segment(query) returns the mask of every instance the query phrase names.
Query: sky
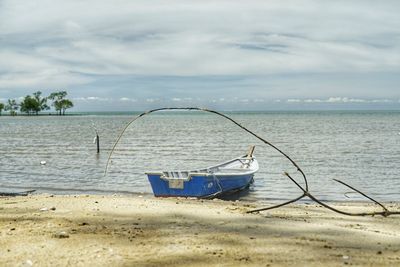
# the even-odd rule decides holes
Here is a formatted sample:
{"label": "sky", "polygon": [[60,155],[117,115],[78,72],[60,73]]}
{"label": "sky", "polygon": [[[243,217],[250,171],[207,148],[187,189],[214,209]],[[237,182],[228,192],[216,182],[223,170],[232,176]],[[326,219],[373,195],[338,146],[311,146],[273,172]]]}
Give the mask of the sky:
{"label": "sky", "polygon": [[117,111],[140,110],[162,107],[202,106],[223,110],[349,109],[400,109],[400,1],[300,0],[219,1],[171,0],[124,0],[108,1],[102,0],[70,1],[46,0],[38,1],[0,0],[0,103],[12,98],[19,99],[36,91],[42,91],[45,96],[54,91],[66,90],[75,104],[74,111]]}

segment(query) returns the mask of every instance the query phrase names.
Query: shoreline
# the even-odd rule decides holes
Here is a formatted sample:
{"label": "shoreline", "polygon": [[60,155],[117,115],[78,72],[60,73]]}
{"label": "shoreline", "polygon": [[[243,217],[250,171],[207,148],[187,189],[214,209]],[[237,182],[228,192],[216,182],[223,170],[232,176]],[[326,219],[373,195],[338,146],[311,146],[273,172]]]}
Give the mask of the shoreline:
{"label": "shoreline", "polygon": [[[324,113],[329,115],[331,113],[346,113],[350,114],[357,113],[392,113],[396,114],[400,112],[400,108],[396,108],[392,109],[291,109],[251,110],[221,110],[222,113],[235,115],[236,114],[245,114],[249,115],[260,114],[292,114],[294,115],[298,113],[312,114],[315,113],[322,114]],[[37,114],[31,114],[19,113],[16,115],[11,115],[8,113],[3,111],[0,117],[57,117],[80,116],[135,116],[141,114],[147,110],[142,110],[138,111],[136,110],[134,111],[70,111],[64,115],[60,115],[56,113],[48,113],[44,112]],[[182,112],[167,112],[167,114],[179,114]],[[184,114],[195,114],[198,112],[190,112],[190,111]],[[162,112],[157,114],[163,114]]]}
{"label": "shoreline", "polygon": [[[42,194],[23,197],[0,197],[0,245],[3,249],[0,259],[1,266],[86,266],[90,265],[103,266],[272,266],[279,265],[316,266],[334,266],[348,264],[368,266],[394,266],[400,264],[400,217],[354,217],[339,215],[314,204],[293,204],[282,208],[255,214],[245,214],[249,210],[257,207],[253,203],[217,200],[200,200],[176,198],[155,198],[150,196],[102,195],[61,195]],[[333,205],[347,210],[374,209],[374,205],[365,203],[336,203]],[[400,210],[400,203],[392,203],[387,206],[393,210]]]}
{"label": "shoreline", "polygon": [[[140,192],[122,191],[106,190],[94,189],[90,190],[84,189],[62,189],[54,188],[32,187],[11,187],[3,186],[2,188],[11,190],[0,191],[3,193],[13,193],[26,192],[31,190],[35,190],[35,192],[29,194],[29,196],[51,195],[64,196],[85,196],[89,195],[96,196],[108,196],[131,197],[141,197],[161,199],[175,198],[180,199],[196,199],[191,197],[162,197],[156,198],[152,192]],[[257,198],[246,199],[246,196],[239,196],[232,199],[228,198],[216,198],[217,200],[228,201],[238,201],[242,203],[262,206],[270,204],[279,204],[291,200],[288,198],[278,198],[256,199]],[[320,199],[323,203],[338,204],[372,204],[374,203],[366,198],[362,200],[354,200]],[[316,202],[306,197],[294,202],[299,205],[304,205],[317,204]],[[391,200],[387,201],[376,200],[385,205],[396,204],[400,204],[400,201],[395,201]],[[208,199],[198,199],[199,201]]]}

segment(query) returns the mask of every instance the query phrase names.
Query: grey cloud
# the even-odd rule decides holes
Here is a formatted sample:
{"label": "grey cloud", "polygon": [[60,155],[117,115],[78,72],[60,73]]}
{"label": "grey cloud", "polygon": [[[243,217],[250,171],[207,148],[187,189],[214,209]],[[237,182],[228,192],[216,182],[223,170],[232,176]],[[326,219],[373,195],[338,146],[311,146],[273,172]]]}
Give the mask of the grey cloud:
{"label": "grey cloud", "polygon": [[7,98],[25,94],[34,89],[68,88],[74,96],[86,98],[95,95],[108,99],[113,93],[120,99],[162,99],[208,97],[212,99],[227,98],[231,95],[247,100],[247,93],[263,99],[322,99],[335,95],[352,98],[399,98],[397,85],[400,78],[395,78],[400,69],[400,19],[398,12],[400,5],[398,1],[386,1],[382,3],[371,1],[267,1],[236,2],[230,1],[114,1],[6,1],[0,2],[0,96]]}

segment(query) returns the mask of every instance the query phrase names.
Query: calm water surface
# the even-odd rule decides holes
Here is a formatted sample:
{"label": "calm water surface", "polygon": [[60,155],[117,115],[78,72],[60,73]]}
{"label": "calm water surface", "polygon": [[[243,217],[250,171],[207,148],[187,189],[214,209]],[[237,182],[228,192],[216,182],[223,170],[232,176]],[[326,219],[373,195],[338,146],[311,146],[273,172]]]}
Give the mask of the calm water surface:
{"label": "calm water surface", "polygon": [[[50,116],[28,117],[0,117],[0,191],[16,191],[24,189],[36,189],[40,192],[67,193],[86,192],[94,193],[113,192],[152,193],[144,172],[152,170],[192,169],[211,165],[244,154],[251,143],[256,145],[255,153],[260,165],[260,170],[255,177],[255,182],[245,199],[254,200],[288,199],[302,193],[282,174],[285,170],[301,181],[300,176],[287,160],[276,152],[228,121],[215,115],[197,112],[165,112],[145,116],[132,125],[125,134],[112,157],[112,162],[107,177],[103,175],[109,152],[120,131],[134,115],[121,114],[69,116],[63,117]],[[400,201],[400,112],[265,112],[261,113],[226,113],[231,117],[285,151],[299,164],[308,176],[311,191],[324,200],[349,200],[344,195],[348,189],[334,182],[334,178],[342,180],[381,200],[388,201]],[[99,129],[101,143],[101,153],[97,156],[92,123]],[[362,200],[355,195],[349,194],[351,200]],[[39,164],[44,160],[46,165]]]}

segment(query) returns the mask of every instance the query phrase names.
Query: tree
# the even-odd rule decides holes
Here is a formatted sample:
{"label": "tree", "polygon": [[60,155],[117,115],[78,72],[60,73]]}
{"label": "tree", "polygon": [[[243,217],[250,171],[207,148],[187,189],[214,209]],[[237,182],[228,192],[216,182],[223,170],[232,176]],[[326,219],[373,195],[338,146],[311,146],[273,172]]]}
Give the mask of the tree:
{"label": "tree", "polygon": [[53,100],[52,106],[54,106],[56,111],[57,111],[58,115],[62,115],[63,104],[62,100],[63,101],[67,94],[67,92],[65,91],[61,91],[59,92],[55,92],[50,94],[49,99]]}
{"label": "tree", "polygon": [[4,109],[5,105],[2,103],[0,103],[0,117],[3,109]]}
{"label": "tree", "polygon": [[33,93],[33,96],[37,104],[38,109],[36,110],[35,111],[37,116],[38,114],[38,112],[45,110],[51,109],[50,108],[47,104],[47,97],[42,98],[41,95],[42,93],[40,91],[36,91],[38,92]]}
{"label": "tree", "polygon": [[62,115],[66,115],[65,114],[66,109],[72,108],[74,106],[72,102],[73,101],[71,101],[68,99],[65,99],[61,100]]}
{"label": "tree", "polygon": [[14,116],[18,114],[17,113],[16,111],[17,111],[19,106],[15,99],[8,99],[8,101],[4,109],[6,111],[10,111],[10,115]]}
{"label": "tree", "polygon": [[67,94],[67,92],[65,91],[61,91],[59,92],[55,92],[50,95],[48,98],[54,101],[53,102],[52,104],[59,115],[65,115],[65,110],[73,107],[73,104],[71,100],[65,98]]}
{"label": "tree", "polygon": [[38,114],[38,113],[40,110],[39,102],[34,98],[29,95],[27,95],[23,100],[20,105],[20,111],[28,114],[29,115],[34,113]]}
{"label": "tree", "polygon": [[38,91],[34,93],[33,92],[33,97],[29,95],[26,96],[23,100],[20,105],[20,111],[29,114],[27,115],[34,114],[38,115],[39,112],[43,110],[49,109],[49,107],[47,104],[47,98],[43,98],[41,97],[41,93],[42,92]]}

